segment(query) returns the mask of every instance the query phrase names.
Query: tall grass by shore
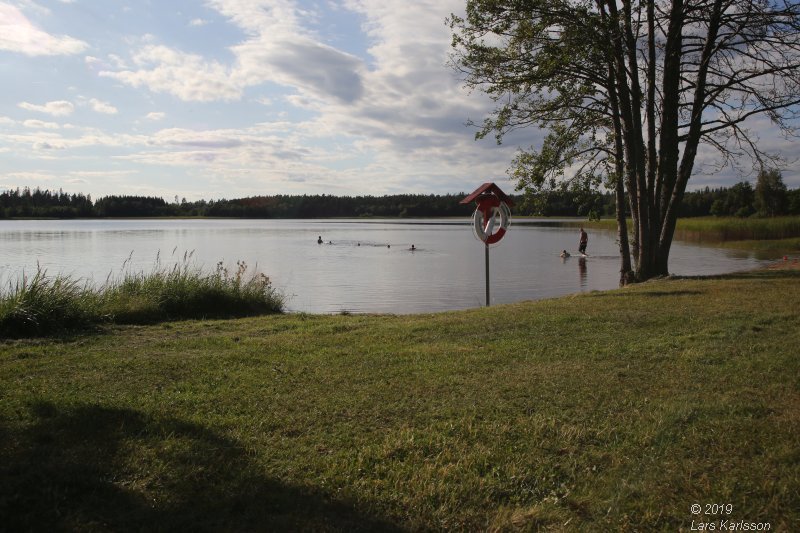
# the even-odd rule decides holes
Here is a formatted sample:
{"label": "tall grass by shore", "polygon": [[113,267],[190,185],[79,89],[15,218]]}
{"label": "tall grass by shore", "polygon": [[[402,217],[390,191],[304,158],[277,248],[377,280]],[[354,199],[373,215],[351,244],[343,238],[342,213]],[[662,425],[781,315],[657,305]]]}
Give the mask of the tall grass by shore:
{"label": "tall grass by shore", "polygon": [[[708,217],[682,218],[677,221],[675,239],[687,241],[718,244],[723,243],[753,241],[782,241],[778,247],[792,246],[800,236],[800,216],[787,216],[767,218]],[[611,219],[604,219],[599,221],[570,221],[570,225],[597,229],[616,230],[616,221]]]}
{"label": "tall grass by shore", "polygon": [[800,217],[790,217],[759,218],[713,217],[690,218],[680,219],[676,228],[676,238],[683,240],[702,242],[712,241],[725,242],[735,241],[782,240],[800,237]]}
{"label": "tall grass by shore", "polygon": [[247,264],[238,261],[236,271],[231,272],[219,262],[210,274],[190,263],[185,256],[184,262],[164,267],[157,262],[151,272],[125,272],[120,277],[107,279],[104,285],[98,288],[86,282],[59,274],[52,276],[39,266],[33,276],[24,275],[0,293],[0,337],[40,336],[89,327],[104,323],[133,324],[151,323],[169,319],[244,316],[282,312],[285,298],[275,289],[267,276],[260,273],[249,273]]}

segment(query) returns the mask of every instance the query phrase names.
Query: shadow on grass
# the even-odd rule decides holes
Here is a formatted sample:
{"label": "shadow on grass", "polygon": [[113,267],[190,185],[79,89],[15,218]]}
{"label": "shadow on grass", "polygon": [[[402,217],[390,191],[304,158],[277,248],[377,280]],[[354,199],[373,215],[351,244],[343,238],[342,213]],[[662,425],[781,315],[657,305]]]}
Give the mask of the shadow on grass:
{"label": "shadow on grass", "polygon": [[789,279],[796,279],[800,278],[800,270],[796,269],[784,269],[777,268],[773,269],[761,269],[748,271],[736,272],[725,274],[705,276],[674,276],[669,279],[706,280],[734,280],[745,279],[756,280],[761,279],[766,280]]}
{"label": "shadow on grass", "polygon": [[[674,276],[658,278],[639,284],[634,284],[630,287],[641,287],[647,289],[636,293],[640,297],[696,296],[704,294],[703,290],[655,290],[655,286],[661,289],[670,287],[668,282],[681,280],[708,281],[741,280],[780,280],[791,279],[800,280],[800,270],[794,269],[760,269],[756,270],[737,272],[726,274],[703,276]],[[592,298],[629,298],[629,293],[622,291],[593,291],[584,296]],[[658,285],[650,285],[656,283]]]}
{"label": "shadow on grass", "polygon": [[85,531],[90,530],[135,531],[238,531],[312,530],[316,531],[365,530],[400,531],[392,523],[360,511],[352,504],[332,500],[321,493],[268,478],[252,463],[240,445],[201,426],[173,419],[156,419],[133,410],[86,406],[64,409],[49,403],[39,403],[32,408],[36,423],[21,433],[0,426],[0,531]]}
{"label": "shadow on grass", "polygon": [[[694,296],[704,294],[703,291],[691,290],[658,291],[653,290],[647,290],[649,291],[637,293],[637,295],[644,298],[651,297],[655,298],[660,297],[683,296]],[[630,294],[625,292],[615,291],[616,292],[604,291],[599,291],[595,292],[589,293],[588,297],[599,298],[629,298]]]}

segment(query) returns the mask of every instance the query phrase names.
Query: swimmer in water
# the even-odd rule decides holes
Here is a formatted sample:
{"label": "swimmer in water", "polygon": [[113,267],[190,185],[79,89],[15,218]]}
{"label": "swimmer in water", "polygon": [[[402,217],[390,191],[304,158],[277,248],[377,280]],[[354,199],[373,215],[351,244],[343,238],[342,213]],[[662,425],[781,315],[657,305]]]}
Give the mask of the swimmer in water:
{"label": "swimmer in water", "polygon": [[322,238],[320,237],[322,236],[318,236],[317,244],[318,242],[318,244],[322,244],[323,242]]}
{"label": "swimmer in water", "polygon": [[566,258],[570,257],[570,254],[565,250],[563,250],[560,255],[561,258]]}
{"label": "swimmer in water", "polygon": [[410,249],[411,251],[415,251],[416,249],[415,245],[413,244],[412,244]]}

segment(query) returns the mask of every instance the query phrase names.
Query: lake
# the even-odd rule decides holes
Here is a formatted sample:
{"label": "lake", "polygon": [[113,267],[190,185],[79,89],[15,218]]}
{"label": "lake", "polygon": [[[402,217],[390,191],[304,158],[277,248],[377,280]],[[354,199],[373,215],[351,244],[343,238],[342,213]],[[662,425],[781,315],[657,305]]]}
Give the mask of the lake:
{"label": "lake", "polygon": [[[36,272],[37,264],[51,274],[61,273],[99,283],[126,270],[150,272],[159,260],[162,266],[182,262],[186,256],[195,264],[211,271],[219,261],[234,269],[239,260],[271,277],[273,284],[287,296],[288,310],[318,313],[350,312],[399,313],[430,312],[483,306],[485,299],[483,244],[472,235],[471,220],[321,220],[133,219],[129,220],[38,220],[0,221],[0,276],[4,289],[24,273]],[[490,249],[491,273],[491,302],[495,304],[546,298],[581,292],[617,288],[619,261],[614,231],[590,231],[588,258],[559,258],[562,248],[576,253],[578,229],[536,225],[536,223],[513,223],[504,239]],[[679,275],[710,275],[754,268],[764,263],[750,254],[677,242],[672,245],[670,271]],[[321,236],[325,244],[316,243]]]}

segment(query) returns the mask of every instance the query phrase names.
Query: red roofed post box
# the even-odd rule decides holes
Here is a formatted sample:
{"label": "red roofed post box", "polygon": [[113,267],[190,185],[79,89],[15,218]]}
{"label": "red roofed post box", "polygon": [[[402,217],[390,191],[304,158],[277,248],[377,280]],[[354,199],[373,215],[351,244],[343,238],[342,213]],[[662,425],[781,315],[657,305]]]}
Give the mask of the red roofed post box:
{"label": "red roofed post box", "polygon": [[489,245],[497,243],[503,238],[510,224],[510,206],[514,205],[512,199],[507,195],[493,182],[486,182],[459,203],[466,204],[476,201],[477,206],[473,216],[473,230],[476,237],[485,244],[486,295],[486,306],[490,305],[489,247]]}

